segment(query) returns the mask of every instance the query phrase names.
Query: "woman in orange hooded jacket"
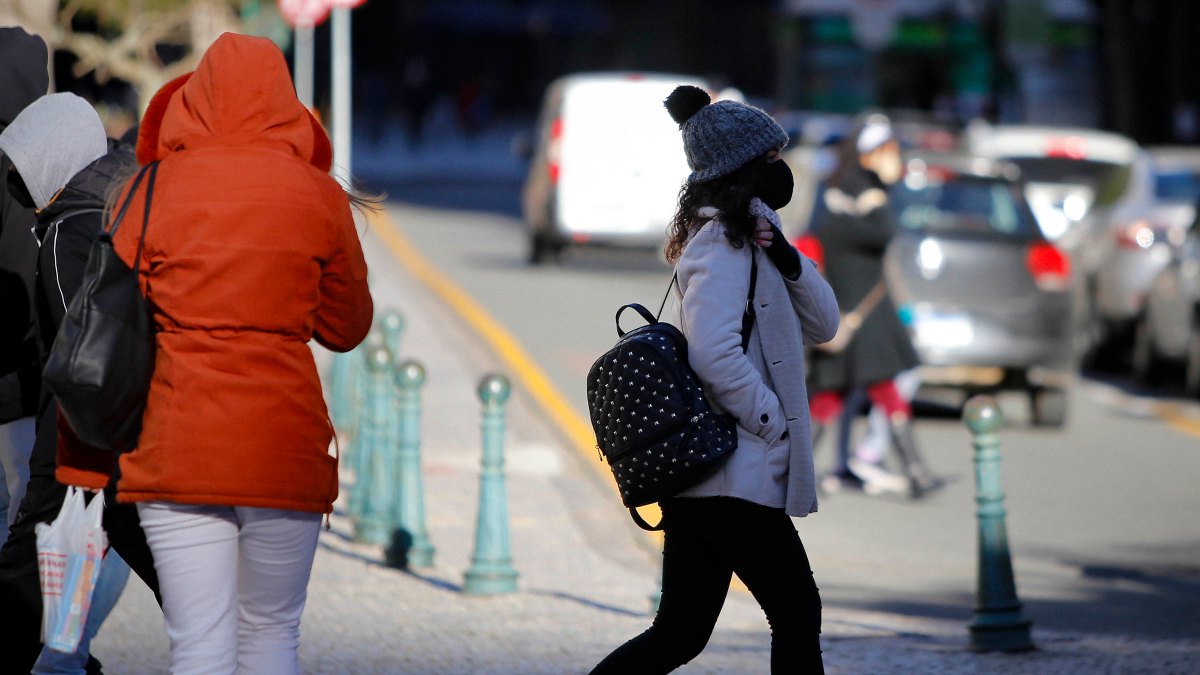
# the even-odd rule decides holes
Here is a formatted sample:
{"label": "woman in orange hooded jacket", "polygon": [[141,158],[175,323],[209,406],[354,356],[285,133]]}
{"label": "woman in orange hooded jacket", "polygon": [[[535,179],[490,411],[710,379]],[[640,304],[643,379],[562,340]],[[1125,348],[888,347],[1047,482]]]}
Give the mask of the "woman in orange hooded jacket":
{"label": "woman in orange hooded jacket", "polygon": [[[152,308],[157,344],[156,364],[137,449],[120,457],[119,502],[136,502],[159,575],[173,673],[297,672],[299,625],[322,515],[330,512],[337,493],[337,459],[328,452],[332,433],[309,340],[337,351],[349,351],[365,337],[373,317],[366,267],[346,192],[329,175],[332,154],[328,137],[295,95],[283,54],[269,40],[225,33],[206,51],[195,72],[168,83],[154,96],[141,123],[137,149],[139,164],[158,162],[140,267],[142,289]],[[57,477],[61,482],[102,489],[114,464],[109,457],[61,444]],[[133,265],[141,231],[147,180],[137,190],[114,239],[119,256]]]}

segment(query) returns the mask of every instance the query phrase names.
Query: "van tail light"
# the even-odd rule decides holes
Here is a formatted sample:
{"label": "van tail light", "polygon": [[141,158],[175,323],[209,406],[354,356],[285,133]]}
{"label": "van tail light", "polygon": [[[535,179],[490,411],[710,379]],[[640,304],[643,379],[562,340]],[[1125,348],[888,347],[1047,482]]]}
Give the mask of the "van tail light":
{"label": "van tail light", "polygon": [[551,125],[549,141],[547,147],[547,167],[549,176],[551,183],[556,185],[559,181],[561,169],[560,163],[561,151],[561,141],[563,129],[562,117],[554,119]]}
{"label": "van tail light", "polygon": [[1045,242],[1032,245],[1027,252],[1026,265],[1037,286],[1043,290],[1060,292],[1068,289],[1070,277],[1070,262],[1067,256],[1054,246]]}
{"label": "van tail light", "polygon": [[811,259],[816,263],[819,269],[823,270],[824,266],[824,255],[823,248],[819,240],[813,235],[805,234],[795,238],[794,245],[802,254]]}

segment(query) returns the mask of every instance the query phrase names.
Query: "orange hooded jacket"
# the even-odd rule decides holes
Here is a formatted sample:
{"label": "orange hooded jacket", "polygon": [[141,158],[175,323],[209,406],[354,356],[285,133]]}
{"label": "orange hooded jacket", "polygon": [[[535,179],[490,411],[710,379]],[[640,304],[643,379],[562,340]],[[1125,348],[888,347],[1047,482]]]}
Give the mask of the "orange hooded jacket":
{"label": "orange hooded jacket", "polygon": [[[168,83],[154,97],[142,121],[137,146],[139,164],[160,160],[141,265],[141,282],[157,328],[157,356],[138,448],[120,458],[119,500],[263,507],[329,513],[337,493],[337,460],[328,452],[332,434],[309,339],[337,351],[349,351],[367,335],[373,313],[366,266],[346,194],[330,176],[331,150],[327,135],[296,97],[282,52],[269,40],[226,33],[207,50],[195,72]],[[113,468],[111,455],[73,446],[68,432],[59,446],[58,481],[102,488]],[[143,180],[114,239],[119,256],[132,265],[141,231],[145,184]]]}

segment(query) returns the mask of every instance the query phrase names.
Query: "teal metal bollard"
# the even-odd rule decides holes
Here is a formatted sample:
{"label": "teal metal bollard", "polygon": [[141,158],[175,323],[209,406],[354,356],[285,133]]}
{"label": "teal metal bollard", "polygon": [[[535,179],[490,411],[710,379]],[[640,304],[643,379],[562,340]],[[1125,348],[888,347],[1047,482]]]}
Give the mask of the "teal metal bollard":
{"label": "teal metal bollard", "polygon": [[344,355],[349,361],[343,387],[345,393],[335,400],[335,405],[341,406],[337,413],[342,417],[340,428],[338,419],[331,414],[335,426],[348,433],[350,440],[343,452],[342,461],[354,471],[358,470],[356,451],[359,444],[359,434],[362,424],[362,410],[366,396],[367,368],[367,353],[371,348],[384,345],[384,337],[380,329],[373,329],[362,343],[349,353]]}
{"label": "teal metal bollard", "polygon": [[503,442],[505,425],[503,407],[511,392],[509,381],[501,375],[486,375],[478,386],[478,394],[483,404],[483,419],[482,423],[483,449],[480,485],[479,507],[476,530],[475,546],[471,565],[465,574],[464,593],[476,595],[491,595],[515,592],[517,573],[511,564],[505,479],[503,472]]}
{"label": "teal metal bollard", "polygon": [[1031,636],[1031,621],[1025,617],[1016,590],[1006,531],[1004,501],[1000,471],[999,439],[997,433],[1002,423],[1001,411],[992,396],[976,395],[969,400],[964,409],[966,424],[972,433],[975,455],[978,531],[978,570],[977,603],[970,627],[971,647],[980,652],[997,651],[1016,652],[1035,648]]}
{"label": "teal metal bollard", "polygon": [[380,323],[380,329],[383,335],[385,347],[387,347],[394,359],[399,359],[401,352],[400,348],[402,335],[405,325],[404,319],[400,313],[394,310],[389,310],[383,314]]}
{"label": "teal metal bollard", "polygon": [[398,445],[399,429],[398,418],[395,414],[395,388],[391,371],[392,357],[385,347],[376,344],[365,352],[367,364],[365,396],[359,433],[356,437],[356,480],[350,503],[351,516],[356,516],[354,537],[356,541],[387,545],[391,539],[395,494],[393,480],[394,450]]}
{"label": "teal metal bollard", "polygon": [[329,405],[329,414],[335,428],[339,431],[350,432],[352,428],[349,423],[351,404],[349,399],[352,394],[350,383],[353,361],[360,356],[354,350],[350,352],[334,354],[328,373]]}
{"label": "teal metal bollard", "polygon": [[420,389],[426,378],[425,370],[419,363],[410,360],[400,364],[395,370],[395,380],[399,393],[399,436],[396,483],[399,492],[392,543],[386,554],[389,564],[400,568],[419,567],[432,567],[435,550],[430,541],[425,522],[424,498],[420,448]]}

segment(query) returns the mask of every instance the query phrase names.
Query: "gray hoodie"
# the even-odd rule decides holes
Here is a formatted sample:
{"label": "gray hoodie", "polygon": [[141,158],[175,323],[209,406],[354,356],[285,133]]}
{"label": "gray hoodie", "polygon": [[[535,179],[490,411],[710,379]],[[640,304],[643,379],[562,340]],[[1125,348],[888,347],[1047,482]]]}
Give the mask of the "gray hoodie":
{"label": "gray hoodie", "polygon": [[44,209],[59,191],[82,169],[107,153],[107,139],[103,124],[95,110],[87,101],[72,93],[59,93],[43,96],[25,108],[0,135],[0,151],[7,155],[20,174],[38,210]]}

